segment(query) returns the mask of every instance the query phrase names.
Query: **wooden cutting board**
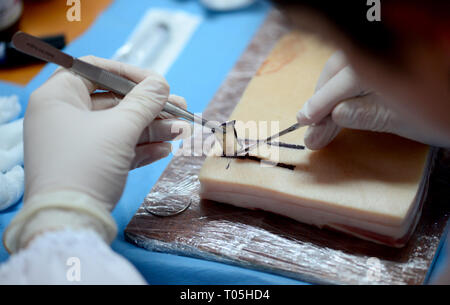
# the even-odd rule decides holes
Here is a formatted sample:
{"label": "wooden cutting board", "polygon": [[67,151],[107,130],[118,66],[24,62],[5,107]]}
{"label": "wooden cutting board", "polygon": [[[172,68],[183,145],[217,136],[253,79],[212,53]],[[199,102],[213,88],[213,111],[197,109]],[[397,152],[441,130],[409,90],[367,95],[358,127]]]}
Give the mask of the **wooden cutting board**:
{"label": "wooden cutting board", "polygon": [[[361,284],[418,284],[423,283],[433,260],[450,213],[449,205],[446,201],[450,194],[447,185],[450,172],[450,153],[436,150],[437,162],[430,179],[431,183],[419,224],[409,243],[402,249],[389,248],[339,233],[305,225],[284,217],[261,211],[251,211],[215,202],[200,200],[198,174],[205,157],[175,156],[126,228],[125,236],[128,241],[146,249],[217,261],[269,272],[316,283]],[[233,110],[249,82],[277,41],[290,30],[282,16],[274,10],[268,18],[205,111],[205,117],[219,121],[225,121]],[[191,206],[186,212],[173,217],[155,217],[146,209],[153,204],[176,209],[190,202]]]}

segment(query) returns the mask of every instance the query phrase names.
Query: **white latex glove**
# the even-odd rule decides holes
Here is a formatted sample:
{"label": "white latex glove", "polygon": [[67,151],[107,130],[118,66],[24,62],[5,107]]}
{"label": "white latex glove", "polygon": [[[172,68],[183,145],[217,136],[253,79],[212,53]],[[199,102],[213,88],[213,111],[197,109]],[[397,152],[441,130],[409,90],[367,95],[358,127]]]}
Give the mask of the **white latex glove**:
{"label": "white latex glove", "polygon": [[[134,67],[117,62],[87,56],[83,60],[125,77],[139,84],[120,102],[115,94],[109,92],[93,93],[98,88],[87,80],[64,69],[58,69],[51,78],[31,95],[24,122],[24,158],[26,187],[23,210],[19,213],[6,230],[4,239],[6,248],[13,252],[24,246],[40,232],[65,228],[90,228],[96,231],[109,243],[115,238],[116,226],[109,212],[113,209],[122,194],[129,170],[150,163],[167,156],[171,151],[171,143],[164,142],[172,139],[178,135],[170,133],[172,129],[185,128],[187,123],[174,119],[156,120],[168,98],[173,102],[186,108],[184,99],[173,96],[169,97],[169,86],[162,76]],[[173,124],[182,125],[175,128]]]}
{"label": "white latex glove", "polygon": [[434,138],[432,134],[425,132],[423,128],[419,128],[420,124],[404,117],[394,110],[393,103],[379,93],[375,92],[360,82],[351,67],[347,65],[344,55],[340,52],[336,52],[327,62],[319,78],[314,95],[304,105],[297,115],[297,120],[301,124],[310,126],[306,132],[304,142],[309,149],[317,150],[323,148],[335,138],[342,128],[346,128],[391,133],[428,144],[439,145],[439,139]]}

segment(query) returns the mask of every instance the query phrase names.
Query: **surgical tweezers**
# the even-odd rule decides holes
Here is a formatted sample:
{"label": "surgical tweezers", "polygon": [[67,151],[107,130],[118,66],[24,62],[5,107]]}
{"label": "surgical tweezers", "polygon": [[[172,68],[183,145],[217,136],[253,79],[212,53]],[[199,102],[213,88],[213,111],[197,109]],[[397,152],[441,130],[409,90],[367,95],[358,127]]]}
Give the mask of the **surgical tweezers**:
{"label": "surgical tweezers", "polygon": [[[73,57],[63,52],[44,42],[38,38],[23,32],[17,32],[12,39],[13,45],[16,49],[26,54],[48,62],[50,62],[71,70],[76,73],[97,84],[102,88],[124,96],[130,92],[137,84],[123,77]],[[188,111],[169,102],[167,102],[164,107],[163,111],[170,114],[194,123],[200,124],[214,131],[220,131],[225,132],[222,127],[204,119]]]}
{"label": "surgical tweezers", "polygon": [[275,139],[280,137],[286,134],[294,131],[304,126],[298,123],[296,123],[281,131],[280,132],[269,137],[264,140],[253,143],[243,148],[236,153],[236,155],[240,155],[244,153],[246,153],[262,144],[268,143]]}

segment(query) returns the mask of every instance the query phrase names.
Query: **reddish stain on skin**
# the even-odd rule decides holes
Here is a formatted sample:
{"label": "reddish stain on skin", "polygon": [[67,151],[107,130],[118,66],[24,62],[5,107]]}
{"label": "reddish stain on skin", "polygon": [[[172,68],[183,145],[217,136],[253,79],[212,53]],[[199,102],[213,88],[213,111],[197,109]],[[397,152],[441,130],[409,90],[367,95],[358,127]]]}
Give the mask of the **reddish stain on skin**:
{"label": "reddish stain on skin", "polygon": [[305,51],[305,47],[298,35],[288,35],[276,49],[274,49],[269,58],[265,60],[255,75],[258,76],[275,73],[281,70],[285,66],[291,62],[300,54]]}

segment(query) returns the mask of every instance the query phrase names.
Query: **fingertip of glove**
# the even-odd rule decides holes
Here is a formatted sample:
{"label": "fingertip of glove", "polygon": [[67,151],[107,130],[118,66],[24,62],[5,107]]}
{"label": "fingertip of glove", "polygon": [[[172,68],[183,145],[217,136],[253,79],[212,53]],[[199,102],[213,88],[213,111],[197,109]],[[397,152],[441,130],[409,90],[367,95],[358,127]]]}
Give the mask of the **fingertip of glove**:
{"label": "fingertip of glove", "polygon": [[340,127],[333,122],[331,118],[328,118],[319,124],[315,126],[310,126],[306,132],[304,138],[304,142],[307,148],[313,150],[318,150],[323,148],[329,144],[337,135],[341,131]]}
{"label": "fingertip of glove", "polygon": [[320,142],[320,133],[319,135],[315,127],[309,127],[305,133],[304,138],[304,143],[307,148],[311,150],[318,150],[322,148],[323,147]]}
{"label": "fingertip of glove", "polygon": [[158,74],[153,74],[148,76],[139,84],[147,88],[149,88],[165,94],[169,95],[170,89],[170,87],[166,79],[162,76]]}
{"label": "fingertip of glove", "polygon": [[185,109],[187,109],[187,103],[185,98],[184,97],[173,94],[172,93],[169,97],[169,102],[174,103],[179,106]]}
{"label": "fingertip of glove", "polygon": [[297,121],[298,119],[299,123],[308,124],[314,123],[313,118],[314,120],[314,108],[313,110],[311,106],[314,102],[313,101],[313,97],[305,102],[300,110],[297,115]]}
{"label": "fingertip of glove", "polygon": [[310,118],[306,115],[303,109],[301,109],[297,114],[296,118],[298,123],[300,123],[302,125],[309,125],[311,122]]}
{"label": "fingertip of glove", "polygon": [[137,114],[137,117],[142,116],[142,126],[148,125],[161,111],[168,100],[170,88],[166,80],[162,76],[156,75],[150,75],[137,85],[124,99],[118,106],[117,109],[128,110],[133,110],[133,114]]}
{"label": "fingertip of glove", "polygon": [[172,151],[172,144],[168,142],[163,142],[155,145],[154,146],[154,155],[157,156],[157,160],[167,157]]}

